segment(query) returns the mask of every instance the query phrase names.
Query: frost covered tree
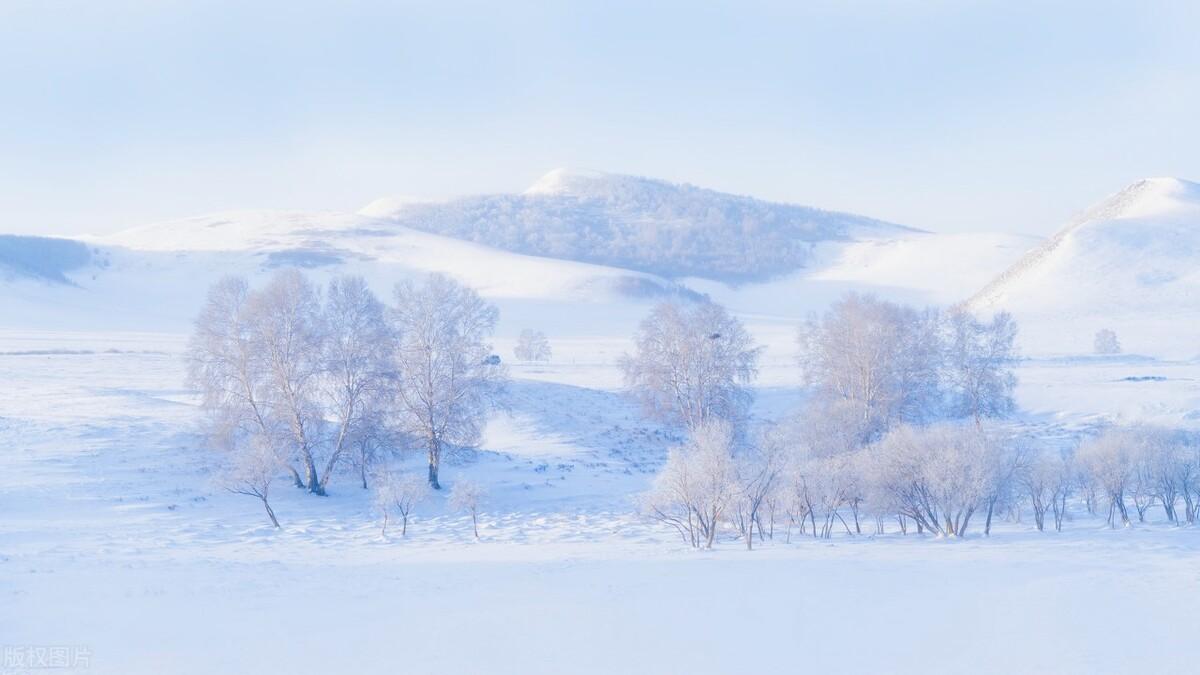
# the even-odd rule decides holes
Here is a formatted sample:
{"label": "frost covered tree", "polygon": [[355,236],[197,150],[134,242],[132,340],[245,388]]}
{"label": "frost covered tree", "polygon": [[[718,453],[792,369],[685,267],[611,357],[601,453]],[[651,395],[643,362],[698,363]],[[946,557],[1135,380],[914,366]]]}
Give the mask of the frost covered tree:
{"label": "frost covered tree", "polygon": [[1117,336],[1113,330],[1105,328],[1096,332],[1094,339],[1094,350],[1096,354],[1103,355],[1113,355],[1122,353],[1122,349]]}
{"label": "frost covered tree", "polygon": [[[737,526],[745,541],[747,550],[753,549],[754,532],[757,527],[760,539],[764,537],[764,529],[773,534],[774,514],[770,507],[771,501],[778,493],[788,465],[789,456],[785,442],[778,434],[766,432],[760,434],[754,443],[746,445],[735,457],[734,471],[737,484],[736,517]],[[763,511],[767,509],[768,529],[763,526]]]}
{"label": "frost covered tree", "polygon": [[1066,508],[1066,500],[1070,495],[1075,473],[1070,457],[1062,455],[1042,454],[1021,465],[1016,475],[1016,482],[1020,489],[1028,499],[1034,515],[1035,525],[1038,531],[1044,531],[1046,513],[1052,513],[1055,530],[1061,532]]}
{"label": "frost covered tree", "polygon": [[1135,476],[1134,472],[1139,442],[1136,435],[1125,429],[1112,428],[1104,431],[1095,437],[1086,440],[1080,444],[1077,454],[1079,464],[1087,478],[1107,499],[1109,506],[1107,521],[1111,527],[1116,527],[1118,516],[1123,526],[1129,526],[1131,522],[1125,500]]}
{"label": "frost covered tree", "polygon": [[760,352],[740,322],[719,305],[709,302],[691,303],[665,302],[656,306],[642,322],[634,337],[636,349],[634,354],[623,356],[620,362],[626,388],[639,402],[649,415],[694,431],[712,422],[723,421],[738,425],[747,413],[752,397],[748,387],[757,375],[757,360]]}
{"label": "frost covered tree", "polygon": [[[1196,446],[1190,434],[1177,430],[1158,427],[1141,427],[1137,431],[1140,443],[1135,459],[1134,486],[1130,491],[1139,514],[1139,520],[1144,520],[1146,510],[1156,502],[1161,505],[1167,520],[1172,523],[1178,523],[1182,520],[1194,522],[1195,494],[1200,471]],[[1185,512],[1181,517],[1177,510],[1181,499]]]}
{"label": "frost covered tree", "polygon": [[424,444],[428,455],[428,480],[433,489],[440,489],[439,468],[443,453],[449,447],[473,446],[478,440],[489,409],[506,380],[504,370],[486,341],[494,329],[498,316],[496,308],[482,300],[476,292],[442,275],[432,274],[419,283],[409,281],[396,285],[393,315],[398,339],[395,361],[399,385],[396,400],[396,417],[401,429]]}
{"label": "frost covered tree", "polygon": [[275,274],[264,288],[251,294],[248,300],[249,327],[254,348],[260,352],[265,371],[265,393],[271,410],[281,419],[283,428],[287,429],[290,458],[300,463],[300,470],[291,469],[299,484],[315,494],[323,494],[316,456],[319,451],[325,420],[320,400],[323,357],[324,326],[318,291],[299,270],[284,270]]}
{"label": "frost covered tree", "polygon": [[431,496],[431,489],[426,478],[414,473],[397,473],[385,471],[377,482],[374,495],[376,507],[383,517],[381,535],[385,537],[390,515],[394,513],[400,517],[402,528],[401,537],[406,536],[409,518],[414,508]]}
{"label": "frost covered tree", "polygon": [[1010,413],[1015,407],[1013,394],[1017,380],[1012,370],[1017,358],[1015,341],[1017,330],[1015,320],[1006,312],[1000,312],[989,321],[981,321],[963,309],[949,312],[946,322],[948,335],[946,339],[945,372],[952,411],[959,416],[972,418],[979,424],[984,418],[1001,417]]}
{"label": "frost covered tree", "polygon": [[253,445],[271,448],[276,455],[281,454],[286,434],[280,417],[272,407],[265,356],[255,340],[249,310],[250,289],[244,278],[226,277],[212,287],[197,319],[187,350],[188,386],[200,391],[209,439],[234,453]]}
{"label": "frost covered tree", "polygon": [[280,524],[269,501],[270,488],[282,468],[282,463],[272,447],[261,443],[251,443],[240,451],[228,453],[226,466],[222,467],[221,479],[226,489],[231,493],[254,497],[260,500],[273,526],[279,528]]}
{"label": "frost covered tree", "polygon": [[938,378],[941,357],[937,315],[932,312],[920,312],[864,295],[851,293],[835,303],[823,317],[809,319],[800,328],[798,339],[800,349],[799,358],[805,383],[814,388],[816,396],[845,419],[859,436],[857,444],[876,438],[893,423],[923,421],[937,411],[939,401]]}
{"label": "frost covered tree", "polygon": [[549,361],[552,354],[550,345],[544,333],[530,329],[523,329],[514,348],[514,356],[519,360],[529,362],[536,362]]}
{"label": "frost covered tree", "polygon": [[[382,432],[374,428],[383,425],[382,410],[394,390],[395,381],[391,359],[393,355],[393,335],[384,314],[384,308],[361,277],[337,277],[330,281],[326,295],[323,320],[323,384],[328,413],[335,428],[324,472],[319,484],[319,492],[324,492],[341,456],[354,442],[378,436]],[[364,461],[362,472],[364,483],[366,470]]]}
{"label": "frost covered tree", "polygon": [[730,423],[717,419],[693,430],[687,442],[670,450],[666,464],[656,477],[650,491],[642,497],[642,508],[650,516],[675,528],[686,542],[697,548],[711,548],[723,519],[739,495],[737,467],[733,454],[734,435]]}
{"label": "frost covered tree", "polygon": [[275,274],[262,289],[252,290],[243,278],[228,278],[213,286],[196,322],[187,353],[189,385],[199,390],[209,419],[224,420],[216,426],[237,426],[243,447],[251,442],[271,447],[298,486],[323,495],[349,440],[374,418],[367,414],[367,400],[382,400],[389,385],[390,336],[378,304],[360,278],[334,279],[324,304],[318,290],[299,271],[287,270]]}
{"label": "frost covered tree", "polygon": [[1004,476],[1010,472],[1010,448],[987,430],[973,424],[941,423],[926,427],[900,426],[866,449],[863,463],[867,493],[874,496],[874,508],[885,507],[895,509],[898,514],[917,523],[919,531],[927,530],[942,536],[957,537],[964,536],[974,515],[997,494]]}
{"label": "frost covered tree", "polygon": [[[861,446],[861,429],[855,426],[862,422],[858,408],[838,400],[832,405],[819,399],[806,406],[783,430],[793,451],[789,458],[787,491],[791,496],[793,521],[800,526],[801,533],[805,531],[804,516],[811,521],[813,536],[830,537],[836,524],[841,522],[849,534],[861,533],[859,510],[863,500],[863,486],[855,455]],[[853,518],[853,529],[842,513],[847,510]],[[819,531],[817,524],[818,515],[824,521]],[[849,415],[837,415],[844,411]]]}
{"label": "frost covered tree", "polygon": [[395,429],[388,416],[390,412],[387,408],[391,403],[390,399],[368,403],[360,424],[353,425],[346,442],[350,450],[348,456],[351,466],[357,471],[362,490],[370,489],[370,478],[375,474],[375,468],[390,453],[398,453],[406,446],[406,440],[403,434]]}
{"label": "frost covered tree", "polygon": [[456,511],[469,513],[472,519],[473,531],[475,539],[479,539],[478,524],[478,516],[481,504],[486,497],[486,492],[482,486],[472,480],[457,480],[451,488],[449,499],[449,506]]}
{"label": "frost covered tree", "polygon": [[1107,520],[1110,526],[1116,527],[1118,518],[1123,526],[1130,526],[1131,520],[1127,502],[1133,504],[1139,522],[1144,520],[1149,509],[1157,503],[1161,505],[1169,522],[1179,522],[1178,503],[1183,500],[1186,520],[1193,523],[1196,517],[1197,483],[1200,476],[1200,458],[1197,454],[1197,446],[1188,434],[1175,430],[1146,426],[1109,428],[1080,444],[1077,456],[1082,479],[1106,498],[1109,506]]}

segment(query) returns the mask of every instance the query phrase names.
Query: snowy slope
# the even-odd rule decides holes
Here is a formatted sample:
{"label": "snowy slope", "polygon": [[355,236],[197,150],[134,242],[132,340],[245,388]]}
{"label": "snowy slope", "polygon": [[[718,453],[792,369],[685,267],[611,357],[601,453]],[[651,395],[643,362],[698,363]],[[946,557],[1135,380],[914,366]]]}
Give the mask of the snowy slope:
{"label": "snowy slope", "polygon": [[[144,225],[106,236],[84,238],[83,244],[55,239],[56,245],[76,246],[90,255],[80,264],[48,271],[67,283],[47,284],[44,277],[27,275],[0,277],[0,328],[186,332],[207,287],[223,274],[262,276],[283,265],[305,268],[319,280],[329,275],[351,273],[365,276],[383,297],[397,280],[426,272],[444,272],[473,287],[501,308],[501,340],[533,325],[557,336],[606,336],[624,342],[650,303],[666,296],[707,294],[747,318],[762,341],[780,343],[780,357],[789,362],[795,321],[848,290],[872,292],[888,298],[921,304],[957,303],[1035,242],[1012,235],[939,235],[862,220],[822,220],[806,236],[834,238],[799,241],[806,267],[768,280],[733,282],[697,277],[672,279],[630,269],[550,257],[526,255],[456,238],[415,230],[379,213],[430,202],[405,198],[381,203],[358,214],[267,210],[227,212]],[[551,198],[575,204],[605,199],[625,209],[643,208],[665,190],[667,211],[676,212],[681,229],[710,227],[703,214],[765,209],[771,213],[821,213],[643,179],[553,171],[520,199]],[[44,244],[16,237],[7,256],[17,262],[43,258]],[[688,255],[648,244],[643,248],[685,261]],[[596,241],[596,251],[607,250],[608,242]],[[665,221],[646,221],[650,231]]]}
{"label": "snowy slope", "polygon": [[[242,211],[210,215],[141,226],[112,235],[85,239],[93,254],[90,260],[63,272],[66,283],[52,284],[31,275],[0,277],[0,327],[29,328],[185,331],[208,286],[222,275],[235,274],[262,277],[283,266],[306,268],[318,281],[329,275],[350,273],[365,276],[382,296],[399,280],[429,272],[444,272],[479,290],[487,298],[505,305],[507,318],[516,319],[549,306],[584,329],[597,324],[597,313],[586,308],[597,303],[638,312],[647,301],[682,292],[675,283],[653,275],[578,262],[520,255],[467,242],[416,231],[368,217],[349,214],[282,211]],[[42,246],[26,244],[14,256],[35,256]]]}
{"label": "snowy slope", "polygon": [[359,213],[381,217],[411,228],[474,241],[510,251],[612,265],[673,277],[690,276],[731,281],[761,280],[796,271],[810,263],[814,247],[823,242],[895,237],[914,230],[869,218],[796,205],[775,203],[642,177],[558,169],[548,173],[522,194],[471,196],[425,203],[408,197],[377,200]]}
{"label": "snowy slope", "polygon": [[1139,181],[1094,206],[1040,247],[1027,254],[972,298],[969,306],[981,311],[1007,310],[1015,314],[1022,327],[1022,344],[1034,353],[1078,353],[1090,351],[1094,332],[1105,327],[1115,330],[1128,352],[1191,358],[1200,352],[1200,185],[1175,178],[1156,178]]}

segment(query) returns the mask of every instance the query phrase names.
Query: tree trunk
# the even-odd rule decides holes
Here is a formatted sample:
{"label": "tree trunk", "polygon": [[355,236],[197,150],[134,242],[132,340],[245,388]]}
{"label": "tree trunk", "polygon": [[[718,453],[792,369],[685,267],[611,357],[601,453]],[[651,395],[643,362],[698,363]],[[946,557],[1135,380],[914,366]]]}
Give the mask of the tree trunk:
{"label": "tree trunk", "polygon": [[430,439],[428,455],[429,462],[428,469],[428,478],[430,486],[437,491],[441,489],[438,479],[438,475],[440,460],[440,445],[436,439]]}
{"label": "tree trunk", "polygon": [[341,424],[333,450],[326,465],[324,477],[321,479],[319,484],[320,494],[324,495],[326,492],[326,488],[338,461],[344,450],[345,441],[349,426],[349,415],[346,420]]}
{"label": "tree trunk", "polygon": [[280,525],[266,497],[260,497],[265,509],[274,527],[278,529]]}
{"label": "tree trunk", "polygon": [[310,457],[306,457],[304,462],[305,466],[307,488],[310,493],[322,496],[326,494],[322,483],[319,479],[315,464]]}
{"label": "tree trunk", "polygon": [[[747,551],[752,550],[754,523],[754,514],[752,513],[745,534]],[[761,527],[760,532],[761,534]]]}

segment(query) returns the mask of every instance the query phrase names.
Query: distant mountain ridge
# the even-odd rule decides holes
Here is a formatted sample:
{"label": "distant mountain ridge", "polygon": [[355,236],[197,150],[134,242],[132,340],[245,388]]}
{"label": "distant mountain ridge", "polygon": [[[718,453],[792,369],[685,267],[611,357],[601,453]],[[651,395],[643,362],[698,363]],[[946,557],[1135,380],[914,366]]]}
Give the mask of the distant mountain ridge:
{"label": "distant mountain ridge", "polygon": [[443,201],[421,201],[410,198],[387,198],[378,200],[359,212],[417,230],[467,240],[518,253],[615,266],[670,277],[698,277],[726,281],[758,281],[797,271],[809,262],[817,243],[912,234],[919,230],[860,216],[789,204],[782,204],[654,179],[623,175],[557,169],[547,174],[521,194],[467,196]]}

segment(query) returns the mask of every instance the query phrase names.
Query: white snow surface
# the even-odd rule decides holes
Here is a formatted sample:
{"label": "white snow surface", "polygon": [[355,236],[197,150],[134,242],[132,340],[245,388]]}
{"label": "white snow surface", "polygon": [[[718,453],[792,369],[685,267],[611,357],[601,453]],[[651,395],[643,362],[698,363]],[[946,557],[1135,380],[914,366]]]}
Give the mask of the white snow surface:
{"label": "white snow surface", "polygon": [[[596,356],[596,343],[567,341],[549,364],[514,365],[508,411],[494,417],[480,452],[443,466],[445,483],[472,478],[488,487],[477,543],[467,517],[447,510],[444,494],[419,508],[407,538],[380,535],[379,521],[353,475],[338,475],[327,498],[312,497],[279,482],[272,497],[284,529],[270,529],[255,500],[223,492],[213,481],[196,427],[196,397],[183,389],[182,336],[115,333],[2,332],[0,336],[0,432],[0,468],[7,481],[0,493],[0,642],[15,646],[70,646],[89,655],[88,672],[134,674],[237,672],[331,673],[709,673],[807,671],[839,673],[1187,673],[1198,658],[1194,604],[1200,543],[1194,530],[1156,522],[1112,532],[1074,503],[1064,534],[1038,534],[1029,522],[1002,522],[992,537],[949,541],[895,533],[818,541],[780,533],[751,552],[725,537],[708,553],[688,549],[673,533],[636,515],[632,501],[648,484],[676,435],[644,420],[616,390],[612,359]],[[1029,363],[1021,369],[1023,421],[1050,439],[1068,437],[1105,415],[1146,414],[1196,405],[1197,366],[1127,359]],[[791,386],[759,388],[760,416],[793,405],[801,393]],[[1166,374],[1167,381],[1127,382],[1124,376]],[[416,471],[423,460],[416,452],[404,461]]]}

